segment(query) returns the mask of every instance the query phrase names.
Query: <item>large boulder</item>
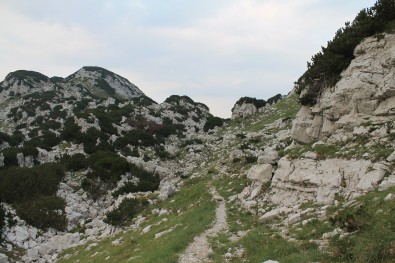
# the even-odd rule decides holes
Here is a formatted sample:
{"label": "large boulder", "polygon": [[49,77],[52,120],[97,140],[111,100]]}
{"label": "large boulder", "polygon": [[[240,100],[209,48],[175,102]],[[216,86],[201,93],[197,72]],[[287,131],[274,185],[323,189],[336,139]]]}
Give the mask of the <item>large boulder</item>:
{"label": "large boulder", "polygon": [[250,168],[250,169],[247,174],[247,178],[252,181],[257,181],[263,183],[269,182],[272,178],[273,168],[272,170],[272,165],[268,164],[259,164]]}

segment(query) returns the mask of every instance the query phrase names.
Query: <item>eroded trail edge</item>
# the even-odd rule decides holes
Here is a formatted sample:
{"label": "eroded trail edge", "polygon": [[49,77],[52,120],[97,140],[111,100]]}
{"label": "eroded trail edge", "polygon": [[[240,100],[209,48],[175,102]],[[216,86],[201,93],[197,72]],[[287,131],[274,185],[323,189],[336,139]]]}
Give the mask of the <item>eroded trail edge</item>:
{"label": "eroded trail edge", "polygon": [[212,227],[208,229],[198,236],[195,237],[193,242],[189,245],[185,252],[180,256],[179,263],[189,263],[204,262],[208,260],[208,257],[212,250],[209,245],[208,238],[214,236],[228,227],[227,223],[227,219],[225,201],[214,188],[211,188],[210,191],[215,201],[218,202],[218,206],[216,209],[216,216],[215,221]]}

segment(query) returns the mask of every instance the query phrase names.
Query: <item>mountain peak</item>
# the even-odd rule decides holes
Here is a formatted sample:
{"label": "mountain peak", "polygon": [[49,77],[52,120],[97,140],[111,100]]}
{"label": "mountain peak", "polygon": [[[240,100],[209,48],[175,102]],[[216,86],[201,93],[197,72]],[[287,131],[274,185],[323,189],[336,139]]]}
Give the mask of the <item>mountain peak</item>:
{"label": "mountain peak", "polygon": [[71,85],[82,86],[87,89],[91,93],[100,97],[114,96],[121,99],[129,99],[144,96],[145,94],[135,85],[125,78],[120,76],[115,73],[103,68],[95,66],[84,66],[79,70],[66,78],[66,81],[70,83]]}

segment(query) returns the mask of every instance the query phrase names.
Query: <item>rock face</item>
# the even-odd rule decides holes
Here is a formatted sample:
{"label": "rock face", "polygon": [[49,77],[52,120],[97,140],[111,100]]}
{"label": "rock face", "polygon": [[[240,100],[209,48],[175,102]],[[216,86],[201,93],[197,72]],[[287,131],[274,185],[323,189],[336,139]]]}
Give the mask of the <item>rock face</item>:
{"label": "rock face", "polygon": [[355,58],[350,65],[341,75],[341,80],[332,88],[325,90],[314,107],[303,106],[297,115],[292,131],[292,138],[303,143],[310,143],[314,141],[329,138],[336,130],[343,129],[347,131],[351,131],[356,127],[368,122],[380,123],[391,121],[391,116],[395,116],[395,34],[387,34],[384,38],[379,40],[375,37],[371,37],[366,39],[356,47],[354,54]]}
{"label": "rock face", "polygon": [[282,158],[278,164],[278,168],[273,177],[272,182],[271,189],[268,195],[271,201],[276,204],[289,205],[294,203],[312,201],[323,204],[329,204],[333,203],[336,194],[341,194],[347,198],[351,198],[378,187],[385,175],[389,167],[384,164],[374,164],[368,160],[355,160],[333,159],[320,160],[320,161],[309,159],[288,160],[287,158]]}
{"label": "rock face", "polygon": [[257,113],[258,109],[257,108],[254,104],[250,103],[242,103],[241,105],[237,104],[236,104],[232,110],[232,114],[231,119],[244,118],[246,118]]}

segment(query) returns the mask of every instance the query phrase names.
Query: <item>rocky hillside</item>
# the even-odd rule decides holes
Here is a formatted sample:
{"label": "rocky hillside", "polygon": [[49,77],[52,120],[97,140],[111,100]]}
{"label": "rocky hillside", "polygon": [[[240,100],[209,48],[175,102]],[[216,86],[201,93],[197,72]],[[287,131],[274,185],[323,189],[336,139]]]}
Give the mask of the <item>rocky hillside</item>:
{"label": "rocky hillside", "polygon": [[[391,91],[395,86],[388,78],[394,73],[393,59],[394,35],[388,34],[381,39],[371,38],[365,39],[355,50],[356,57],[342,74],[343,78],[331,90],[319,97],[317,105],[311,107],[299,105],[297,93],[293,92],[272,106],[247,118],[236,118],[208,134],[191,135],[188,140],[197,144],[183,150],[177,171],[183,174],[173,195],[162,201],[156,201],[130,222],[126,231],[64,251],[60,257],[60,262],[105,262],[109,260],[124,262],[389,262],[395,261],[395,217],[393,211],[395,199],[395,169],[394,116],[391,109],[382,110],[394,96]],[[318,132],[313,133],[315,126]]]}
{"label": "rocky hillside", "polygon": [[[199,156],[200,140],[190,136],[202,135],[223,123],[222,119],[212,116],[207,106],[194,101],[186,96],[170,96],[165,102],[158,104],[146,96],[133,84],[112,72],[96,67],[85,67],[66,78],[49,78],[37,72],[19,71],[10,73],[1,84],[0,120],[0,222],[2,251],[8,255],[11,261],[19,259],[25,262],[55,260],[59,252],[68,247],[84,243],[91,239],[117,232],[119,227],[154,200],[164,200],[175,191],[177,182],[192,168],[187,165]],[[190,149],[187,162],[183,162],[183,169],[181,173],[179,159],[186,149]],[[151,198],[152,192],[158,193]]]}

